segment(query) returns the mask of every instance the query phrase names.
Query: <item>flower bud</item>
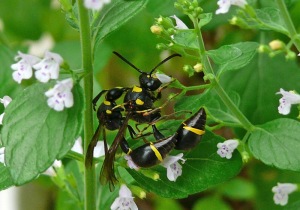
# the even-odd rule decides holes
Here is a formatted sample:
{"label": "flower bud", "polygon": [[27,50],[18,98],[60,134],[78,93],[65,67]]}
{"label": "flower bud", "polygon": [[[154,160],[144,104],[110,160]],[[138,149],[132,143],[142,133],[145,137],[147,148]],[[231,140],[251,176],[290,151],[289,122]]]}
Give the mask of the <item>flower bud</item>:
{"label": "flower bud", "polygon": [[237,24],[238,19],[235,15],[234,17],[232,17],[229,21],[230,24],[235,25]]}
{"label": "flower bud", "polygon": [[147,169],[143,170],[140,170],[141,173],[145,176],[152,179],[152,180],[157,181],[159,178],[160,180],[160,177],[158,173],[154,171],[150,170],[146,170]]}
{"label": "flower bud", "polygon": [[294,60],[296,57],[296,53],[292,51],[289,51],[285,57],[287,60]]}
{"label": "flower bud", "polygon": [[283,48],[285,45],[282,41],[278,40],[274,40],[270,42],[269,45],[272,50],[278,50],[283,49]]}
{"label": "flower bud", "polygon": [[183,71],[187,72],[189,76],[189,77],[193,76],[195,71],[193,67],[189,65],[184,65],[183,67]]}
{"label": "flower bud", "polygon": [[270,48],[266,45],[263,45],[261,44],[258,49],[258,52],[261,53],[265,53],[270,52]]}
{"label": "flower bud", "polygon": [[156,46],[157,49],[160,50],[164,50],[168,49],[168,46],[162,43],[158,43]]}
{"label": "flower bud", "polygon": [[147,198],[146,197],[146,192],[141,188],[137,186],[133,185],[132,185],[129,187],[132,193],[137,196],[141,199]]}
{"label": "flower bud", "polygon": [[163,28],[157,25],[152,25],[150,28],[150,29],[153,34],[160,35],[163,29],[161,29]]}
{"label": "flower bud", "polygon": [[197,63],[197,64],[193,66],[193,67],[196,73],[197,72],[201,72],[203,70],[203,66],[202,63]]}
{"label": "flower bud", "polygon": [[249,153],[247,151],[243,151],[242,153],[241,151],[241,155],[242,157],[243,163],[247,163],[249,161],[250,157]]}

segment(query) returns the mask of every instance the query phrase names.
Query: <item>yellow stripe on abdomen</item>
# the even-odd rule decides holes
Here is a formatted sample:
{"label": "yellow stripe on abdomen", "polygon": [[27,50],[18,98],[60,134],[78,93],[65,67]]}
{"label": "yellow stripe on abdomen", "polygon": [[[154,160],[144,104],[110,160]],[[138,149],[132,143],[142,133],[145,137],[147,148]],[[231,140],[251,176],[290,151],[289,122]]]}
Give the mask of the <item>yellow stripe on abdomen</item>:
{"label": "yellow stripe on abdomen", "polygon": [[155,154],[155,155],[159,161],[163,161],[163,159],[160,153],[157,149],[153,144],[154,143],[150,143],[150,147]]}

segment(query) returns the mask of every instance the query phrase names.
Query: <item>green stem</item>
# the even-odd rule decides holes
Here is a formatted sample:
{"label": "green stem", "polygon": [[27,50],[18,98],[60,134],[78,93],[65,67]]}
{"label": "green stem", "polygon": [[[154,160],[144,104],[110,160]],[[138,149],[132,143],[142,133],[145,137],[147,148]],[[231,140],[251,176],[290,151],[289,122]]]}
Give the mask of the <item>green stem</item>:
{"label": "green stem", "polygon": [[219,96],[223,102],[233,114],[239,121],[244,128],[248,131],[250,131],[254,129],[254,127],[232,101],[220,84],[214,72],[209,59],[206,53],[206,51],[205,47],[200,28],[199,27],[197,18],[190,17],[193,21],[194,27],[196,31],[197,35],[198,42],[199,48],[199,52],[201,60],[204,66],[204,70],[203,71],[206,77],[208,74],[215,75],[212,77],[207,77],[209,78],[213,88]]}
{"label": "green stem", "polygon": [[[83,0],[78,0],[79,19],[81,40],[82,65],[82,69],[86,72],[84,79],[84,88],[85,102],[86,106],[84,114],[84,154],[85,154],[91,139],[93,135],[93,119],[92,108],[93,86],[93,74],[92,55],[91,36],[88,11],[83,4]],[[91,167],[85,167],[84,174],[85,186],[84,190],[85,196],[85,210],[92,210],[96,209],[96,184],[95,167],[94,165]]]}
{"label": "green stem", "polygon": [[287,8],[285,4],[284,0],[276,0],[278,6],[280,11],[281,11],[281,15],[289,32],[290,37],[293,41],[298,51],[300,51],[300,40],[298,36],[298,34],[295,28],[290,16]]}

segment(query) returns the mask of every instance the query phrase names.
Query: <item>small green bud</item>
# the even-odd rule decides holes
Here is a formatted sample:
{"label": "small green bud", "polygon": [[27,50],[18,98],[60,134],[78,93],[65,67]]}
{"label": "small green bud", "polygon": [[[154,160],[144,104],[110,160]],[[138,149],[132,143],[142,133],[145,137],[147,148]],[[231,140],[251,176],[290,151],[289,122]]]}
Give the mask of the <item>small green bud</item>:
{"label": "small green bud", "polygon": [[158,43],[156,46],[157,49],[160,50],[164,50],[168,49],[168,46],[162,43]]}
{"label": "small green bud", "polygon": [[233,16],[229,21],[229,23],[233,25],[237,25],[238,20],[237,16]]}
{"label": "small green bud", "polygon": [[155,181],[159,180],[160,177],[158,173],[154,171],[145,169],[146,170],[140,170],[141,173],[145,176],[149,178],[150,178]]}
{"label": "small green bud", "polygon": [[241,151],[241,155],[242,157],[243,163],[247,163],[249,161],[250,157],[249,153],[247,151],[243,151],[242,153]]}
{"label": "small green bud", "polygon": [[209,73],[210,74],[205,75],[203,79],[204,79],[204,81],[210,80],[209,81],[216,79],[215,78],[215,76],[213,74]]}
{"label": "small green bud", "polygon": [[270,48],[268,46],[264,45],[260,45],[258,49],[258,52],[261,53],[266,53],[270,52]]}
{"label": "small green bud", "polygon": [[141,188],[137,186],[133,185],[132,185],[129,187],[132,193],[141,199],[147,198],[146,197],[146,192]]}
{"label": "small green bud", "polygon": [[294,60],[296,57],[296,53],[292,51],[288,51],[287,55],[284,57],[288,60]]}
{"label": "small green bud", "polygon": [[188,65],[184,65],[183,67],[183,71],[188,73],[189,77],[193,76],[195,72],[194,68],[191,67],[193,66]]}

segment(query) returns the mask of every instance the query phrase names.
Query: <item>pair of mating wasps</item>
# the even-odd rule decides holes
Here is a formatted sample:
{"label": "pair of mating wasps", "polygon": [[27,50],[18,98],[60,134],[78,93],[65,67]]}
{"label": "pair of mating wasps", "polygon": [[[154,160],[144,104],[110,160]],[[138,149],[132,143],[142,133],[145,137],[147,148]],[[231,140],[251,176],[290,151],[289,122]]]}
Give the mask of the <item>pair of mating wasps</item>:
{"label": "pair of mating wasps", "polygon": [[[184,121],[173,135],[166,137],[156,128],[155,124],[161,117],[160,108],[154,107],[153,103],[161,98],[161,90],[166,87],[153,73],[158,67],[173,57],[180,56],[179,54],[173,54],[162,61],[157,65],[148,73],[140,70],[117,52],[112,52],[140,73],[139,80],[139,86],[134,86],[129,88],[125,87],[117,87],[107,90],[102,90],[92,101],[94,110],[96,111],[96,104],[102,95],[106,93],[105,99],[97,109],[97,116],[99,123],[94,135],[88,148],[85,162],[86,166],[91,166],[93,159],[93,152],[102,131],[104,141],[105,159],[101,170],[100,179],[101,184],[109,183],[111,190],[117,181],[114,171],[114,163],[115,155],[119,145],[125,154],[130,156],[135,165],[142,168],[149,167],[159,164],[173,149],[180,150],[189,150],[195,147],[201,139],[204,131],[206,120],[206,115],[205,111],[202,107],[192,116]],[[149,142],[139,147],[132,150],[129,145],[124,136],[127,128],[133,140],[136,138],[136,132],[128,123],[130,119],[140,124],[144,123],[152,126],[153,135],[157,141]],[[108,149],[106,138],[106,130],[119,130],[110,148]],[[119,105],[115,102],[124,94],[123,104]],[[125,111],[126,115],[121,114]]]}

